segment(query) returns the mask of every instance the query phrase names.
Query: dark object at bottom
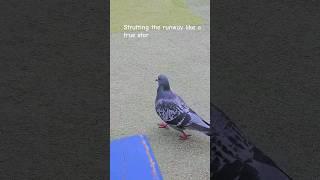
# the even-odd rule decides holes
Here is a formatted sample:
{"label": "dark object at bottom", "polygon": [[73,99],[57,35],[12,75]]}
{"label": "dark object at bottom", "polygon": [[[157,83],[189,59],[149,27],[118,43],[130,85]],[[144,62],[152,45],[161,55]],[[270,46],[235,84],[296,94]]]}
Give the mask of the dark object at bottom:
{"label": "dark object at bottom", "polygon": [[246,139],[246,138],[238,128],[222,111],[212,104],[210,108],[211,130],[212,137],[210,137],[211,143],[211,158],[210,162],[211,170],[211,179],[218,180],[291,180],[291,178],[283,171],[267,156]]}

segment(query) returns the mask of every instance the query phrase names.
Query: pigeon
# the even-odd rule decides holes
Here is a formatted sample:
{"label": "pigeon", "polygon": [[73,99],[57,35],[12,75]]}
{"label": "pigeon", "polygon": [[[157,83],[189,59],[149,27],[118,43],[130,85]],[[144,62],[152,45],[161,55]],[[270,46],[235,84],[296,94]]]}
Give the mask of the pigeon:
{"label": "pigeon", "polygon": [[293,180],[282,170],[267,156],[247,139],[235,124],[229,119],[224,112],[214,105],[210,103],[210,115],[212,136],[210,138],[211,157],[210,161],[211,173],[211,178],[217,180]]}
{"label": "pigeon", "polygon": [[177,95],[172,91],[170,87],[168,78],[164,75],[160,74],[156,80],[158,83],[157,95],[155,101],[155,110],[158,115],[164,122],[159,124],[159,128],[167,128],[168,126],[180,132],[181,132],[180,139],[184,140],[188,139],[189,135],[184,132],[185,129],[196,130],[204,133],[209,136],[210,134],[210,124],[205,121],[196,113],[190,108],[186,104],[182,99],[182,98]]}

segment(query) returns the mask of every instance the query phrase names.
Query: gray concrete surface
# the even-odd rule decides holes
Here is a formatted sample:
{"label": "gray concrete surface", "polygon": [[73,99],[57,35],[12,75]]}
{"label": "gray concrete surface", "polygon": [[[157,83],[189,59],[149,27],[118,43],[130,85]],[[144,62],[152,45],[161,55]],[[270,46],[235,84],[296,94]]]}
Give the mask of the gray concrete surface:
{"label": "gray concrete surface", "polygon": [[117,33],[111,34],[110,43],[111,60],[110,95],[110,113],[111,111],[110,134],[111,140],[117,138],[137,134],[144,134],[148,137],[161,171],[163,175],[164,179],[184,180],[193,179],[209,179],[210,168],[209,165],[210,156],[209,147],[209,138],[197,132],[189,131],[192,135],[190,139],[186,141],[179,140],[179,133],[171,129],[159,129],[157,123],[161,122],[154,109],[154,103],[157,85],[155,80],[159,73],[168,74],[172,89],[184,99],[186,103],[196,111],[201,116],[209,122],[210,80],[210,49],[209,4],[209,0],[193,3],[189,2],[189,5],[196,14],[202,16],[206,21],[201,31],[197,32],[190,32],[186,31],[180,32],[151,32],[149,37],[145,39],[124,39],[121,33]]}

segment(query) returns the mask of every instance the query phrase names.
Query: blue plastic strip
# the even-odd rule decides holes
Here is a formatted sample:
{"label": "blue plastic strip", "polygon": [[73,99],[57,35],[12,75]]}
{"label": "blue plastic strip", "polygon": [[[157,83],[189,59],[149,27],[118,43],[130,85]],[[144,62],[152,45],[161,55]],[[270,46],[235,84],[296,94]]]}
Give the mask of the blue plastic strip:
{"label": "blue plastic strip", "polygon": [[162,180],[162,178],[158,165],[154,156],[150,145],[145,135],[134,135],[136,136],[127,137],[112,141],[110,147],[110,166],[111,180]]}

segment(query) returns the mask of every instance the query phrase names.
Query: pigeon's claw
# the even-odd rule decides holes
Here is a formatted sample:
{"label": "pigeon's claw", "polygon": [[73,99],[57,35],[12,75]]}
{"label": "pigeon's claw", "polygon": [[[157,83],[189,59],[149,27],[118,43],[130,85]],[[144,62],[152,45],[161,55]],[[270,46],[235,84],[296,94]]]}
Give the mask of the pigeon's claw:
{"label": "pigeon's claw", "polygon": [[160,123],[158,124],[159,128],[168,128],[168,125],[165,123]]}
{"label": "pigeon's claw", "polygon": [[186,140],[190,137],[188,136],[192,136],[183,132],[182,133],[180,136],[180,140]]}

